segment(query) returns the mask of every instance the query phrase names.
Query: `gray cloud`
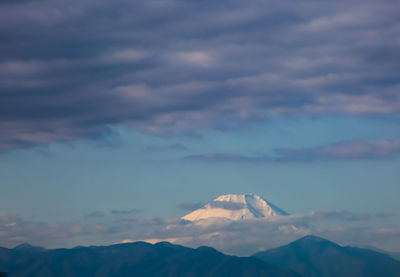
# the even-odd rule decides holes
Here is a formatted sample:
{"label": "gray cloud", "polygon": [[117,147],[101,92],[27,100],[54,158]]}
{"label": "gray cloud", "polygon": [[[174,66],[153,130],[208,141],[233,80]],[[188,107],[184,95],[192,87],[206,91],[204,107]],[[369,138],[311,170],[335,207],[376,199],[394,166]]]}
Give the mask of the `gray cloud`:
{"label": "gray cloud", "polygon": [[106,216],[107,214],[106,212],[102,211],[95,211],[90,213],[86,216],[88,217],[91,218],[101,218]]}
{"label": "gray cloud", "polygon": [[312,219],[331,220],[354,221],[352,222],[363,221],[367,221],[371,219],[374,215],[367,213],[354,213],[349,211],[339,210],[335,210],[337,211],[319,212],[313,212],[309,215]]}
{"label": "gray cloud", "polygon": [[177,207],[182,210],[187,211],[193,211],[197,209],[201,208],[205,205],[203,203],[197,202],[186,202],[179,204]]}
{"label": "gray cloud", "polygon": [[383,159],[394,158],[400,154],[400,140],[378,140],[374,141],[356,140],[352,140],[350,141],[343,141],[328,145],[309,148],[299,148],[275,149],[275,155],[265,155],[251,156],[239,154],[227,153],[210,153],[189,155],[184,157],[185,160],[212,162],[240,162],[263,163],[288,162],[309,162],[318,160],[343,160],[366,159]]}
{"label": "gray cloud", "polygon": [[239,154],[227,153],[218,153],[208,152],[210,153],[200,154],[195,154],[184,157],[185,160],[199,161],[210,162],[265,162],[272,161],[271,157],[266,156],[262,157],[253,157]]}
{"label": "gray cloud", "polygon": [[398,19],[400,8],[398,1],[337,1],[330,3],[311,0],[297,2],[281,1],[195,1],[172,0],[160,1],[132,1],[120,0],[100,3],[93,0],[52,1],[40,0],[36,1],[2,1],[0,13],[0,129],[0,149],[12,149],[50,143],[56,141],[95,138],[110,126],[125,124],[147,132],[159,134],[185,132],[201,127],[233,126],[247,120],[264,119],[269,116],[337,114],[354,115],[385,115],[398,114],[400,110],[399,88],[400,56],[397,38],[399,34]]}
{"label": "gray cloud", "polygon": [[181,143],[175,143],[177,144],[172,144],[164,146],[153,145],[151,146],[146,147],[146,149],[147,151],[156,152],[167,150],[177,151],[184,152],[189,151],[188,147]]}
{"label": "gray cloud", "polygon": [[167,146],[168,149],[178,151],[186,151],[190,150],[183,144],[179,143],[175,144],[172,144]]}
{"label": "gray cloud", "polygon": [[382,219],[386,218],[390,218],[395,216],[398,214],[392,213],[376,213],[374,216],[378,218],[384,218]]}
{"label": "gray cloud", "polygon": [[134,215],[142,212],[142,210],[140,209],[132,209],[128,210],[111,210],[110,213],[116,215]]}
{"label": "gray cloud", "polygon": [[343,159],[378,159],[394,157],[400,153],[400,140],[380,140],[374,141],[355,140],[351,141],[346,141],[335,143],[330,145],[311,148],[295,149],[282,149],[278,150],[279,155],[285,160],[320,160]]}

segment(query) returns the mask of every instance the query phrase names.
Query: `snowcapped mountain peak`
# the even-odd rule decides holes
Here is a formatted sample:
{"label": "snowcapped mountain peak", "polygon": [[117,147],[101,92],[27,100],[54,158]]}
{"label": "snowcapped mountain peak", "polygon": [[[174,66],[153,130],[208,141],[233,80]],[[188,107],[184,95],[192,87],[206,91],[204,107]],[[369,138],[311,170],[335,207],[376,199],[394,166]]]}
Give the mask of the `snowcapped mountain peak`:
{"label": "snowcapped mountain peak", "polygon": [[216,198],[211,202],[207,204],[203,207],[192,212],[182,217],[184,220],[194,221],[211,218],[221,218],[233,220],[241,220],[259,218],[268,218],[278,216],[288,215],[289,214],[255,194],[228,194],[226,195],[222,195]]}

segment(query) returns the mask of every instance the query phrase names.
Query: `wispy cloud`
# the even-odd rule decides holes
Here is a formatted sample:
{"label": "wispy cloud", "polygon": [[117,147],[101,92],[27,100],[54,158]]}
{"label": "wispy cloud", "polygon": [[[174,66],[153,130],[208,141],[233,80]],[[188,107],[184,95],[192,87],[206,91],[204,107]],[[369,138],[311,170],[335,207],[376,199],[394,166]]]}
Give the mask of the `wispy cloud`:
{"label": "wispy cloud", "polygon": [[168,150],[183,152],[189,151],[188,147],[185,145],[181,143],[178,143],[174,144],[170,144],[165,146],[155,145],[147,146],[146,149],[147,151],[156,152]]}
{"label": "wispy cloud", "polygon": [[116,215],[133,215],[141,213],[143,211],[140,209],[132,209],[128,210],[111,210],[110,213]]}
{"label": "wispy cloud", "polygon": [[191,212],[204,206],[204,204],[199,202],[184,202],[180,204],[177,207],[182,210]]}
{"label": "wispy cloud", "polygon": [[261,157],[256,157],[248,156],[240,154],[226,153],[220,153],[208,152],[210,153],[200,154],[195,154],[184,157],[185,160],[199,161],[210,162],[264,162],[271,161],[271,158],[267,156]]}
{"label": "wispy cloud", "polygon": [[279,149],[278,153],[283,160],[319,160],[352,159],[381,159],[394,157],[400,153],[400,140],[380,140],[374,141],[355,140],[351,141],[345,141],[323,146],[310,148],[290,149]]}
{"label": "wispy cloud", "polygon": [[311,219],[332,220],[353,221],[353,222],[362,221],[367,221],[375,217],[376,216],[368,213],[353,213],[348,211],[340,210],[334,210],[336,211],[320,212],[313,212],[308,215]]}
{"label": "wispy cloud", "polygon": [[185,160],[209,162],[239,162],[262,163],[293,162],[329,161],[330,160],[346,160],[369,159],[385,159],[394,158],[400,154],[400,140],[378,140],[374,141],[356,140],[349,141],[343,141],[332,144],[307,148],[287,148],[275,149],[275,155],[262,155],[254,156],[230,153],[209,153],[188,155],[184,157]]}
{"label": "wispy cloud", "polygon": [[101,218],[106,216],[107,214],[106,212],[102,211],[95,211],[90,213],[86,216],[88,217],[91,218]]}

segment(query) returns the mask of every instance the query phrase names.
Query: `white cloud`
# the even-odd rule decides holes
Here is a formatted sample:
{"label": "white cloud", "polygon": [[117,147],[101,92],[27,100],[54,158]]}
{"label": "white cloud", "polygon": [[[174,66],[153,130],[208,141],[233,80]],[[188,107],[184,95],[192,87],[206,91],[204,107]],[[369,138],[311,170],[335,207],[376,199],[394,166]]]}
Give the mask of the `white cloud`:
{"label": "white cloud", "polygon": [[[145,241],[153,243],[163,241],[194,247],[205,245],[213,247],[230,254],[249,255],[260,250],[282,245],[308,234],[318,235],[343,244],[373,245],[394,250],[400,250],[400,227],[391,225],[385,224],[385,218],[368,214],[360,214],[337,210],[325,212],[312,212],[308,214],[284,216],[271,219],[256,219],[237,221],[209,219],[195,222],[190,222],[176,218],[172,218],[126,217],[109,222],[92,224],[82,223],[69,223],[59,224],[29,221],[8,213],[0,212],[0,239],[2,246],[10,247],[26,242],[36,245],[48,247],[71,247],[81,244],[92,244],[101,245],[120,242]],[[379,218],[379,227],[374,221]],[[393,222],[390,218],[389,222]]]}

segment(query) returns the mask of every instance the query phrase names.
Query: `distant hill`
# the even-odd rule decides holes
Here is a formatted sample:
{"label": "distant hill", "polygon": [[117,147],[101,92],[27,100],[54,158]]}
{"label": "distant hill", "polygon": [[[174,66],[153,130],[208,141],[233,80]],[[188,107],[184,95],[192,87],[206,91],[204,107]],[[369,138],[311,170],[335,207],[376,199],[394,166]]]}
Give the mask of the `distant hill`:
{"label": "distant hill", "polygon": [[42,248],[33,247],[26,244],[12,249],[0,248],[0,269],[7,272],[7,277],[85,277],[94,276],[98,277],[157,276],[186,276],[190,277],[203,276],[233,277],[238,276],[263,276],[300,277],[300,274],[287,270],[283,270],[265,263],[255,258],[242,258],[225,255],[212,248],[204,247],[194,249],[163,242],[154,245],[142,242],[122,244],[106,246],[79,247],[71,249],[64,249],[46,250]]}
{"label": "distant hill", "polygon": [[396,260],[400,261],[400,252],[392,252],[385,250],[372,246],[366,245],[367,246],[361,245],[359,246],[355,246],[357,247],[371,250],[385,254],[389,255],[390,256]]}
{"label": "distant hill", "polygon": [[306,236],[287,245],[273,249],[257,253],[252,256],[260,259],[265,262],[279,267],[296,271],[308,277],[335,277],[339,276],[350,277],[376,277],[380,276],[391,277],[400,277],[400,262],[385,254],[370,250],[351,247],[343,247],[330,241],[314,236]]}

